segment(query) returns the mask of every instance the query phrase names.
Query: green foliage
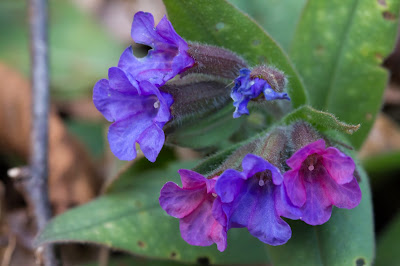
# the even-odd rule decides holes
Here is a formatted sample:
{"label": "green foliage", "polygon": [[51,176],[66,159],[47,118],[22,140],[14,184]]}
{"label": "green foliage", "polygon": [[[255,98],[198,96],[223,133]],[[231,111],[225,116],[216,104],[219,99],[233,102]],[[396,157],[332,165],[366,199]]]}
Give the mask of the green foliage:
{"label": "green foliage", "polygon": [[397,215],[391,222],[384,231],[381,236],[378,240],[377,247],[377,251],[375,265],[378,266],[391,266],[400,265],[400,254],[398,248],[399,248],[400,230],[400,214]]}
{"label": "green foliage", "polygon": [[248,17],[224,0],[211,0],[195,1],[173,0],[164,0],[168,13],[169,18],[177,32],[186,39],[224,47],[237,53],[246,59],[251,66],[266,63],[273,65],[285,72],[289,80],[289,85],[288,92],[292,100],[292,103],[295,108],[306,103],[306,97],[304,88],[300,79],[284,51],[279,46],[264,30]]}
{"label": "green foliage", "polygon": [[167,143],[187,147],[196,148],[215,147],[222,148],[226,147],[230,144],[229,137],[236,132],[244,121],[244,118],[233,119],[232,115],[234,110],[233,106],[231,105],[226,107],[205,118],[189,123],[183,127],[174,130],[172,134],[167,134]]}
{"label": "green foliage", "polygon": [[307,0],[254,0],[250,1],[236,0],[229,0],[229,1],[248,14],[258,22],[268,33],[273,39],[277,41],[284,50],[287,51],[292,40],[295,30],[297,21],[299,20],[302,10]]}
{"label": "green foliage", "polygon": [[179,176],[176,171],[181,168],[190,168],[194,166],[195,162],[186,162],[155,170],[139,171],[134,166],[128,169],[110,186],[105,194],[97,199],[87,204],[71,210],[53,219],[38,238],[38,243],[59,242],[69,242],[98,243],[140,255],[160,259],[172,259],[189,263],[193,263],[206,258],[210,263],[226,264],[268,263],[268,258],[265,252],[265,246],[244,229],[231,231],[229,235],[231,242],[226,251],[222,253],[217,250],[215,245],[208,247],[189,246],[180,236],[178,219],[168,216],[161,208],[158,202],[159,192],[164,183],[168,181],[173,181],[180,185]]}
{"label": "green foliage", "polygon": [[396,0],[379,1],[375,0],[350,0],[346,1],[338,0],[323,1],[317,0],[309,0],[304,10],[294,37],[290,51],[291,57],[302,77],[308,91],[311,105],[320,110],[331,112],[340,119],[349,123],[362,124],[361,129],[350,138],[356,148],[360,148],[372,125],[375,117],[381,105],[382,94],[389,74],[381,66],[384,58],[392,51],[396,39],[400,2]]}
{"label": "green foliage", "polygon": [[358,130],[361,125],[353,125],[347,124],[338,120],[335,116],[329,113],[320,111],[313,108],[309,106],[302,106],[286,116],[283,120],[284,123],[288,125],[298,120],[303,120],[308,122],[318,129],[322,131],[327,130],[335,130],[344,133],[348,134],[352,134]]}

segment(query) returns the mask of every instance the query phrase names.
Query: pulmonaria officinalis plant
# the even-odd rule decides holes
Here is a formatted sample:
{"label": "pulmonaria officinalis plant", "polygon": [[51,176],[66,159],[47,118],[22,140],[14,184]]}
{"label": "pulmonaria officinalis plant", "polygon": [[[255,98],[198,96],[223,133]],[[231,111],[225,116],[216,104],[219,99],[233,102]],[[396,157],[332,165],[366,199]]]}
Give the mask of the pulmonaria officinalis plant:
{"label": "pulmonaria officinalis plant", "polygon": [[[302,121],[288,127],[278,128],[244,146],[225,160],[220,172],[206,177],[191,170],[180,170],[182,188],[170,181],[162,188],[159,200],[162,207],[169,215],[180,219],[180,229],[183,239],[190,244],[204,246],[216,243],[220,251],[226,250],[227,242],[227,231],[234,228],[246,227],[253,236],[270,245],[283,245],[290,239],[292,233],[289,224],[281,218],[300,219],[311,225],[319,225],[329,220],[332,205],[342,208],[353,208],[359,204],[362,195],[354,176],[355,165],[352,159],[333,147],[326,148],[323,138],[311,143],[305,142],[319,135],[312,127]],[[274,67],[263,65],[248,69],[244,60],[231,51],[217,47],[187,42],[177,34],[165,16],[155,28],[152,14],[140,12],[134,16],[131,35],[134,41],[151,46],[148,56],[139,59],[134,56],[130,47],[123,52],[117,67],[109,68],[109,79],[100,80],[94,87],[93,99],[96,107],[109,121],[114,122],[110,127],[108,137],[111,149],[117,157],[123,160],[133,160],[136,156],[135,142],[139,144],[144,154],[151,162],[155,161],[165,141],[164,126],[174,121],[184,121],[184,115],[192,117],[199,113],[207,114],[228,104],[230,95],[236,108],[234,118],[250,113],[247,106],[250,101],[263,103],[273,100],[291,100],[285,91],[287,80],[283,72]],[[230,92],[228,87],[233,78],[235,84]]]}
{"label": "pulmonaria officinalis plant", "polygon": [[[161,259],[173,259],[188,264],[206,260],[211,264],[269,264],[278,265],[317,264],[338,265],[371,264],[374,245],[371,200],[368,180],[356,155],[375,117],[381,96],[376,88],[383,88],[384,72],[377,62],[384,53],[383,42],[376,51],[372,42],[380,42],[381,38],[364,38],[362,28],[369,24],[358,17],[367,13],[381,33],[389,28],[383,16],[375,17],[375,6],[379,5],[379,14],[387,9],[397,16],[390,1],[384,7],[377,2],[371,5],[343,3],[342,16],[328,23],[337,23],[334,30],[322,22],[331,16],[319,16],[319,9],[327,8],[322,14],[336,13],[333,2],[318,5],[312,1],[307,5],[294,35],[289,32],[287,38],[293,40],[287,55],[274,40],[251,20],[223,0],[186,1],[164,0],[169,15],[156,24],[150,13],[140,12],[134,16],[131,33],[133,41],[151,47],[146,57],[138,58],[133,54],[134,48],[127,47],[116,66],[109,68],[108,77],[97,82],[93,91],[93,100],[96,107],[109,122],[108,142],[114,155],[121,160],[135,160],[93,205],[83,206],[84,219],[74,212],[70,216],[74,226],[85,228],[78,232],[68,230],[68,237],[102,243],[143,256]],[[182,156],[179,146],[196,150],[194,161],[177,162]],[[60,227],[57,220],[53,230],[58,238]],[[90,221],[97,226],[92,230],[87,230]],[[347,28],[340,27],[347,22],[352,25]],[[92,206],[98,206],[95,212],[89,211]],[[151,170],[146,159],[154,163]],[[354,35],[363,40],[355,42]],[[343,31],[346,37],[341,44]],[[366,84],[365,76],[371,77]],[[369,31],[368,36],[378,31]],[[179,150],[179,159],[174,154]],[[137,158],[142,153],[146,158]]]}

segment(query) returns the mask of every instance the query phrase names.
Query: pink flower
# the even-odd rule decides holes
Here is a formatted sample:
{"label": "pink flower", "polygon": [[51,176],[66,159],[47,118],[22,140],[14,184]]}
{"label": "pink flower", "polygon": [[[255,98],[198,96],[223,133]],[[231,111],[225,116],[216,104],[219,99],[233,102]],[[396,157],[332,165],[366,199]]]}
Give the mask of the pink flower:
{"label": "pink flower", "polygon": [[219,251],[224,251],[227,245],[226,238],[226,217],[222,210],[220,199],[217,196],[214,189],[217,177],[211,179],[207,179],[203,176],[195,172],[188,170],[182,169],[177,172],[181,175],[182,188],[172,182],[166,183],[161,190],[159,201],[162,208],[170,215],[180,219],[180,229],[182,237],[186,242],[192,245],[203,246],[208,246],[216,243]]}
{"label": "pink flower", "polygon": [[303,215],[299,218],[311,225],[319,225],[328,221],[331,215],[333,205],[339,208],[343,208],[350,209],[356,207],[361,202],[361,191],[357,182],[354,176],[355,164],[352,158],[344,154],[334,147],[325,148],[325,142],[322,138],[309,144],[295,152],[286,162],[292,168],[284,174],[284,184],[289,198],[294,205],[299,207]]}

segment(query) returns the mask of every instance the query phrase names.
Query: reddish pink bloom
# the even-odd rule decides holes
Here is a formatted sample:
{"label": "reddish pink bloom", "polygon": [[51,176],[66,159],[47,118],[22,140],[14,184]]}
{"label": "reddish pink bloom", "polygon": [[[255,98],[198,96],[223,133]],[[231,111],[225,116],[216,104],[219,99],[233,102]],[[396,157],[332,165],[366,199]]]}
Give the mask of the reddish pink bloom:
{"label": "reddish pink bloom", "polygon": [[289,198],[294,205],[300,207],[302,214],[301,219],[305,222],[311,225],[319,225],[328,221],[331,215],[332,205],[337,207],[350,209],[355,207],[360,203],[361,197],[361,191],[357,182],[354,176],[355,164],[352,158],[346,155],[333,147],[325,148],[325,142],[322,138],[300,149],[289,158],[286,162],[292,168],[284,174],[284,183]]}
{"label": "reddish pink bloom", "polygon": [[212,179],[207,179],[203,176],[195,172],[188,170],[182,169],[177,172],[181,175],[182,188],[172,182],[166,183],[161,190],[159,201],[162,208],[170,215],[180,219],[180,229],[182,237],[186,242],[192,245],[203,246],[208,246],[216,243],[219,251],[224,251],[227,245],[226,238],[226,217],[222,210],[220,199],[215,193],[214,187],[216,182],[216,178]]}

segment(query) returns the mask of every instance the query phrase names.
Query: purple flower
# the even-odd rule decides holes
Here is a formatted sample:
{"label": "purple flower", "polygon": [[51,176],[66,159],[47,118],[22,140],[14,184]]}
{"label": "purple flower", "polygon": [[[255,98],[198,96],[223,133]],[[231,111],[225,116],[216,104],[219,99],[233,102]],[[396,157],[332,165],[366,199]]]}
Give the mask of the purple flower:
{"label": "purple flower", "polygon": [[154,19],[151,13],[139,12],[134,15],[131,32],[132,39],[137,43],[143,44],[152,47],[147,56],[143,58],[136,58],[133,54],[132,47],[128,47],[121,56],[119,61],[118,66],[123,69],[138,81],[147,81],[159,87],[163,85],[178,74],[193,66],[196,61],[188,55],[188,44],[175,31],[165,15],[154,29]]}
{"label": "purple flower", "polygon": [[250,76],[251,70],[244,68],[240,70],[240,76],[235,79],[235,86],[232,88],[231,97],[234,101],[234,105],[236,109],[233,115],[234,118],[237,118],[244,114],[249,114],[249,110],[247,108],[248,102],[253,99],[258,98],[261,93],[263,93],[266,100],[269,101],[279,99],[283,99],[290,100],[290,99],[287,93],[282,93],[274,91],[270,85],[266,80],[259,78],[251,78]]}
{"label": "purple flower", "polygon": [[128,76],[122,69],[115,67],[109,68],[109,80],[105,79],[100,80],[95,84],[93,92],[93,101],[96,107],[104,116],[109,121],[114,123],[109,127],[108,138],[112,152],[121,160],[133,160],[136,156],[135,142],[139,143],[142,150],[147,159],[153,162],[155,161],[164,143],[165,138],[162,126],[171,119],[170,108],[173,102],[172,96],[166,93],[160,91],[151,83],[145,80],[137,81]]}
{"label": "purple flower", "polygon": [[344,154],[335,148],[331,147],[325,149],[325,142],[322,138],[300,149],[295,153],[286,161],[292,170],[288,171],[284,174],[284,183],[289,198],[294,205],[300,207],[302,220],[311,225],[319,225],[328,221],[331,215],[332,205],[342,208],[350,209],[355,207],[360,203],[361,197],[361,192],[358,184],[353,174],[355,169],[355,164],[351,157]]}
{"label": "purple flower", "polygon": [[283,185],[283,177],[278,169],[267,161],[260,157],[249,153],[242,161],[242,173],[232,169],[226,170],[217,181],[215,189],[222,202],[222,208],[227,216],[227,229],[234,228],[247,227],[250,233],[265,243],[272,245],[281,245],[287,242],[291,236],[291,231],[290,227],[280,216],[297,219],[299,214],[298,209],[291,205],[286,195]]}
{"label": "purple flower", "polygon": [[219,251],[224,251],[227,245],[226,238],[226,227],[219,222],[226,223],[226,218],[221,208],[221,204],[219,199],[215,193],[214,187],[217,177],[211,179],[207,179],[203,176],[195,172],[188,170],[182,169],[177,172],[181,175],[182,188],[172,182],[166,183],[161,190],[159,201],[162,208],[170,215],[180,219],[180,229],[182,237],[186,242],[192,245],[203,246],[208,246],[216,243]]}

